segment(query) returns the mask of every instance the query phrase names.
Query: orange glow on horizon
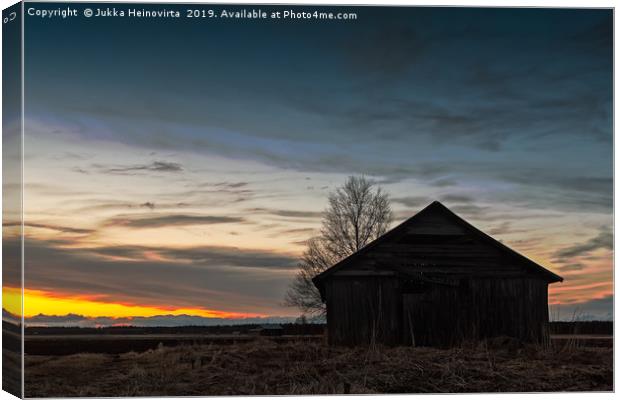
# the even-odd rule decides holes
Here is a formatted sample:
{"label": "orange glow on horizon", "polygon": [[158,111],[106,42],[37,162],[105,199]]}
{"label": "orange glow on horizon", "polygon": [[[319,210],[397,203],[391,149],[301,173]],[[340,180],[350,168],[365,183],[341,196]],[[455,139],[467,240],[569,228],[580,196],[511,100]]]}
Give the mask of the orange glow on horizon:
{"label": "orange glow on horizon", "polygon": [[[116,318],[149,317],[161,315],[187,315],[214,318],[241,318],[264,317],[264,315],[213,310],[197,307],[168,307],[156,305],[142,305],[130,303],[104,301],[101,295],[73,295],[33,289],[24,289],[24,317],[31,317],[39,314],[50,315],[59,315],[76,314],[88,317],[109,317]],[[16,316],[21,314],[20,305],[21,288],[15,287],[5,287],[3,289],[3,307]]]}
{"label": "orange glow on horizon", "polygon": [[[226,319],[239,318],[267,317],[264,314],[231,312],[194,307],[181,307],[153,305],[143,305],[126,302],[111,302],[106,300],[106,296],[101,294],[83,295],[70,294],[34,289],[24,289],[24,317],[28,318],[40,314],[61,316],[69,314],[75,314],[90,318],[100,317],[121,318],[148,317],[166,315],[186,315],[213,318],[222,318]],[[550,285],[549,298],[549,306],[569,305],[602,298],[609,295],[613,295],[613,288],[609,285],[596,283],[583,286],[597,290],[580,296],[575,296],[575,290],[581,287],[573,287],[555,288]],[[21,288],[6,286],[3,289],[3,308],[15,315],[21,315]]]}

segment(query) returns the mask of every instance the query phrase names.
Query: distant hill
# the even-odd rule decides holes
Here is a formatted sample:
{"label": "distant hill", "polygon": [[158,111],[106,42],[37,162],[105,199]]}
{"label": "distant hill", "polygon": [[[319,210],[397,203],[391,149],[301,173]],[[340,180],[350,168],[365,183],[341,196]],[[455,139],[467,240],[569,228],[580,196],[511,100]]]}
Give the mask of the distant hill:
{"label": "distant hill", "polygon": [[[229,319],[223,318],[212,318],[188,315],[162,315],[147,317],[115,318],[109,317],[88,317],[76,314],[69,314],[60,316],[39,314],[35,316],[26,318],[25,323],[26,327],[74,327],[91,328],[121,326],[148,327],[209,326],[217,326],[277,324],[295,323],[296,317],[277,316],[250,318]],[[3,321],[12,323],[19,324],[20,318],[3,309]]]}

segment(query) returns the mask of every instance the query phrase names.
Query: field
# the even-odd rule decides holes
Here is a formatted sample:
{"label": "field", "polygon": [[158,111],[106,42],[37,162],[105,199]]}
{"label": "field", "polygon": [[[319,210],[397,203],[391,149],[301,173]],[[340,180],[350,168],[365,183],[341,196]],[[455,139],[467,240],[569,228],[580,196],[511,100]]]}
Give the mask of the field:
{"label": "field", "polygon": [[129,352],[120,354],[82,353],[67,355],[26,355],[26,397],[186,395],[248,395],[289,394],[380,393],[496,392],[579,391],[613,391],[613,352],[611,347],[584,347],[569,339],[545,348],[531,345],[520,346],[509,339],[494,339],[486,342],[449,349],[399,347],[395,348],[349,348],[329,347],[319,340],[293,340],[277,342],[268,338],[233,343],[181,344],[173,347],[161,346],[141,352]]}

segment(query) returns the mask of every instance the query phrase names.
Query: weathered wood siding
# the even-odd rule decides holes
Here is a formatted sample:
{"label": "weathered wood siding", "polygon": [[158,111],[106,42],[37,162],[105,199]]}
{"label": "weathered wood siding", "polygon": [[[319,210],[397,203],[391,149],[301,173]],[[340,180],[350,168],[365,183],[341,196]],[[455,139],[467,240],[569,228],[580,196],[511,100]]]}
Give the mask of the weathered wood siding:
{"label": "weathered wood siding", "polygon": [[542,342],[548,339],[547,283],[536,278],[491,279],[469,279],[456,286],[421,283],[407,283],[394,277],[362,277],[331,279],[327,285],[327,319],[330,344],[347,345],[367,345],[375,342],[389,345],[444,346],[456,345],[464,341],[500,336],[508,336],[529,342]]}
{"label": "weathered wood siding", "polygon": [[525,273],[520,261],[507,255],[499,249],[490,245],[461,226],[457,225],[443,214],[427,213],[419,218],[414,225],[408,227],[390,241],[377,246],[361,260],[356,264],[355,269],[374,270],[388,268],[411,268],[418,272],[444,272],[454,274],[470,275],[472,274],[492,276],[515,276]]}
{"label": "weathered wood siding", "polygon": [[348,279],[332,279],[326,284],[328,336],[330,344],[349,345],[369,344],[373,342],[393,345],[401,342],[402,326],[400,322],[402,317],[402,305],[398,296],[400,284],[398,280],[392,277],[352,277]]}
{"label": "weathered wood siding", "polygon": [[508,336],[531,342],[545,342],[548,338],[547,283],[539,279],[525,278],[495,279],[474,279],[464,280],[462,285],[455,287],[439,285],[430,285],[416,293],[403,293],[403,343],[408,344],[438,346],[447,346],[457,344],[465,340],[472,340],[500,336]]}

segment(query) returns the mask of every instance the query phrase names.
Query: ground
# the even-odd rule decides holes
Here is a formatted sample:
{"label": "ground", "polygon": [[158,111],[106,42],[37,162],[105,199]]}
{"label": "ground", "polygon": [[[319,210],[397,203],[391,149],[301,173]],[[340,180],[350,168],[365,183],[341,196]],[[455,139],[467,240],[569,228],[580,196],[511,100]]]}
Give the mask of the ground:
{"label": "ground", "polygon": [[319,342],[295,342],[277,343],[264,338],[256,341],[236,344],[186,345],[153,349],[140,353],[131,352],[122,354],[83,353],[63,356],[26,356],[26,397],[188,395],[249,395],[367,393],[499,392],[580,391],[613,391],[613,348],[595,347],[579,347],[570,343],[545,348],[538,346],[517,346],[510,342],[494,341],[448,349],[399,347],[395,348],[333,348]]}

